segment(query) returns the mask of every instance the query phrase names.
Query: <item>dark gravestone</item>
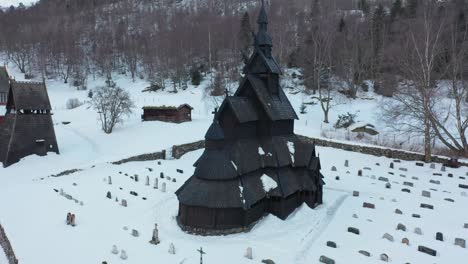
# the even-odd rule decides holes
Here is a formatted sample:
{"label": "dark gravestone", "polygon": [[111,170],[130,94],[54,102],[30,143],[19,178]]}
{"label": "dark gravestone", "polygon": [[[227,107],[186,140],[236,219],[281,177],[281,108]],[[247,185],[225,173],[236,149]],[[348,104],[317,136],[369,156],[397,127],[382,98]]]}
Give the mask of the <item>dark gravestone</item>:
{"label": "dark gravestone", "polygon": [[398,169],[401,171],[407,172],[409,170],[406,168],[402,168],[404,167]]}
{"label": "dark gravestone", "polygon": [[138,193],[134,191],[130,191],[130,194],[134,196],[138,196]]}
{"label": "dark gravestone", "polygon": [[352,227],[348,227],[348,232],[358,235],[360,234],[360,233],[359,229]]}
{"label": "dark gravestone", "polygon": [[160,174],[160,178],[164,178],[164,173],[162,171]]}
{"label": "dark gravestone", "polygon": [[323,256],[320,256],[319,260],[321,263],[330,264],[335,264],[335,261],[332,259],[328,257],[321,255]]}
{"label": "dark gravestone", "polygon": [[436,235],[436,240],[440,241],[444,241],[443,238],[443,234],[441,232],[437,232]]}
{"label": "dark gravestone", "polygon": [[360,250],[358,252],[363,255],[367,257],[370,257],[371,255],[368,251]]}
{"label": "dark gravestone", "polygon": [[370,170],[368,171],[372,170],[370,167],[365,167],[362,169],[366,170]]}
{"label": "dark gravestone", "polygon": [[440,185],[440,181],[436,180],[430,180],[430,183]]}
{"label": "dark gravestone", "polygon": [[358,170],[358,176],[362,176],[363,174],[362,175],[362,170]]}
{"label": "dark gravestone", "polygon": [[335,242],[331,241],[327,241],[326,245],[329,247],[333,248],[337,248],[337,246]]}
{"label": "dark gravestone", "polygon": [[274,264],[276,263],[272,260],[270,259],[269,259],[262,260],[262,263],[267,264]]}
{"label": "dark gravestone", "polygon": [[418,246],[418,251],[423,252],[421,253],[425,253],[432,256],[436,256],[437,255],[437,251],[427,247],[423,246]]}
{"label": "dark gravestone", "polygon": [[395,209],[395,214],[403,215],[401,214],[403,214],[401,210],[399,209]]}
{"label": "dark gravestone", "polygon": [[353,191],[353,197],[359,197],[359,191]]}
{"label": "dark gravestone", "polygon": [[422,217],[418,214],[412,214],[412,217],[415,218],[420,218]]}
{"label": "dark gravestone", "polygon": [[338,169],[334,166],[332,166],[331,169],[331,171],[336,172],[337,170]]}
{"label": "dark gravestone", "polygon": [[457,246],[459,246],[463,248],[466,248],[466,243],[465,239],[459,238],[455,238],[455,240],[454,244]]}
{"label": "dark gravestone", "polygon": [[384,177],[379,177],[378,180],[380,181],[387,182],[390,180],[388,178]]}
{"label": "dark gravestone", "polygon": [[431,196],[431,193],[428,191],[423,190],[422,192],[422,196],[428,198],[432,197]]}
{"label": "dark gravestone", "polygon": [[421,203],[420,206],[422,208],[433,210],[434,208],[434,206],[429,204]]}
{"label": "dark gravestone", "polygon": [[400,223],[397,225],[397,230],[405,231],[406,233],[406,226]]}
{"label": "dark gravestone", "polygon": [[375,204],[364,202],[363,205],[364,208],[375,209]]}
{"label": "dark gravestone", "polygon": [[176,182],[176,178],[174,178],[173,177],[172,182]]}
{"label": "dark gravestone", "polygon": [[403,185],[405,186],[414,187],[414,184],[411,182],[404,182]]}
{"label": "dark gravestone", "polygon": [[451,173],[449,173],[448,176],[449,178],[453,178],[453,174]]}
{"label": "dark gravestone", "polygon": [[433,173],[434,176],[442,176],[442,174],[440,173]]}
{"label": "dark gravestone", "polygon": [[341,177],[337,176],[336,175],[335,180],[339,181],[341,179],[339,178]]}
{"label": "dark gravestone", "polygon": [[387,182],[385,185],[386,188],[389,189],[391,188],[391,184]]}
{"label": "dark gravestone", "polygon": [[468,185],[463,184],[459,184],[459,187],[463,189],[468,189]]}
{"label": "dark gravestone", "polygon": [[182,174],[183,172],[183,170],[182,169],[178,169],[176,170],[177,172]]}
{"label": "dark gravestone", "polygon": [[390,164],[390,168],[393,169],[394,169],[394,163],[392,161]]}
{"label": "dark gravestone", "polygon": [[393,161],[396,163],[400,163],[401,161],[402,160],[397,160],[397,159]]}
{"label": "dark gravestone", "polygon": [[404,192],[411,193],[411,191],[409,189],[405,188],[404,188],[400,191]]}
{"label": "dark gravestone", "polygon": [[106,196],[108,199],[112,199],[112,196],[110,191],[108,191]]}
{"label": "dark gravestone", "polygon": [[444,200],[449,202],[453,202],[451,203],[455,202],[453,199],[449,198],[445,198]]}
{"label": "dark gravestone", "polygon": [[423,167],[424,167],[424,163],[420,162],[416,162],[416,166]]}

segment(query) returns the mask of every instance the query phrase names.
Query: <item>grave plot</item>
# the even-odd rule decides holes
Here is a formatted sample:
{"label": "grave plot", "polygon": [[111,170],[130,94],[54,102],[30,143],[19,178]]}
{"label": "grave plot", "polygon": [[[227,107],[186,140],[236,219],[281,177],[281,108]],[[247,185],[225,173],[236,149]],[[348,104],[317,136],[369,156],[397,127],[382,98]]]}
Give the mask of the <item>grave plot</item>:
{"label": "grave plot", "polygon": [[[465,242],[468,237],[467,190],[458,186],[466,183],[466,169],[441,168],[439,164],[419,166],[414,162],[397,161],[327,148],[316,148],[322,158],[322,172],[325,177],[324,204],[313,210],[305,206],[300,207],[285,222],[271,215],[264,218],[248,233],[217,237],[192,236],[181,231],[175,220],[179,204],[174,193],[193,173],[193,164],[202,151],[190,152],[179,160],[127,163],[120,166],[102,163],[67,176],[49,178],[34,174],[15,185],[0,189],[0,199],[14,201],[14,206],[0,205],[0,218],[7,229],[16,252],[24,264],[49,263],[51,258],[60,263],[157,263],[173,263],[198,264],[202,246],[204,263],[248,264],[271,260],[275,263],[379,263],[453,263],[468,256]],[[67,224],[68,213],[75,215],[73,224]],[[51,252],[50,248],[61,248]]]}

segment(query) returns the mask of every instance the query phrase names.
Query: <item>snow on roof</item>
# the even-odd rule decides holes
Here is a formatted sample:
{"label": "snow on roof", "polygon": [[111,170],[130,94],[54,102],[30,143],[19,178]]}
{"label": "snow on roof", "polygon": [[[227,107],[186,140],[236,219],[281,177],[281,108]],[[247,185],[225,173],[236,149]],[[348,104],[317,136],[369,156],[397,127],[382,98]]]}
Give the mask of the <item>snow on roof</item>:
{"label": "snow on roof", "polygon": [[267,192],[268,192],[278,187],[277,183],[270,177],[268,175],[264,174],[263,174],[260,179],[261,179],[264,191]]}

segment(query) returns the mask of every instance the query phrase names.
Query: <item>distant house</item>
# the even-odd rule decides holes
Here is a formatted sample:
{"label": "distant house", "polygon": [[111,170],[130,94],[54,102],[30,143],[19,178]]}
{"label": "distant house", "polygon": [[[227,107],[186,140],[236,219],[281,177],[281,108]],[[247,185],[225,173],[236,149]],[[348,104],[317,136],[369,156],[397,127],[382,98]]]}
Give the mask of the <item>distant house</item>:
{"label": "distant house", "polygon": [[60,153],[59,151],[51,115],[51,106],[46,87],[44,83],[28,82],[17,82],[12,80],[10,81],[8,98],[6,106],[6,113],[4,122],[0,126],[0,162],[6,167],[18,162],[22,158],[34,154],[42,156],[50,152]]}
{"label": "distant house", "polygon": [[166,106],[162,106],[158,107],[150,106],[143,107],[143,111],[142,120],[145,121],[160,121],[178,123],[187,122],[191,121],[191,112],[193,109],[189,104],[183,104],[178,107]]}

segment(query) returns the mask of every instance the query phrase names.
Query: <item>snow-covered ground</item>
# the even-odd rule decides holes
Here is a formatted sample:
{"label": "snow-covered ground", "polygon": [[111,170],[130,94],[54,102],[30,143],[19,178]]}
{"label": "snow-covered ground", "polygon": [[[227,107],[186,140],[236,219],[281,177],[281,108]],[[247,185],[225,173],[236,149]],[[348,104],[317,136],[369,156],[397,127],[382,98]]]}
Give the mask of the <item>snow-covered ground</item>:
{"label": "snow-covered ground", "polygon": [[17,6],[21,3],[22,3],[26,6],[28,6],[37,2],[39,1],[37,0],[0,0],[0,7],[4,7]]}
{"label": "snow-covered ground", "polygon": [[[134,155],[162,150],[176,144],[187,143],[202,139],[212,120],[213,100],[204,97],[206,82],[175,94],[169,92],[147,93],[140,92],[149,84],[140,80],[133,82],[124,76],[115,76],[116,83],[129,91],[137,107],[132,115],[109,136],[100,131],[96,113],[86,104],[72,110],[66,110],[67,99],[76,98],[85,103],[88,91],[79,91],[56,80],[47,80],[47,86],[53,107],[55,127],[61,155],[50,154],[45,157],[30,156],[8,168],[0,168],[0,220],[10,235],[10,239],[21,263],[99,263],[106,260],[110,263],[198,263],[199,257],[196,249],[202,246],[206,252],[205,263],[259,263],[261,259],[271,258],[277,263],[318,263],[319,256],[324,255],[333,258],[339,263],[377,263],[381,253],[387,253],[393,263],[456,263],[468,257],[468,251],[454,245],[454,238],[468,239],[468,229],[463,229],[463,224],[468,223],[467,198],[458,184],[468,184],[467,168],[442,172],[443,176],[432,176],[441,168],[418,167],[412,162],[395,163],[395,170],[388,167],[392,160],[327,148],[319,148],[326,185],[323,205],[313,211],[304,205],[284,222],[273,216],[266,217],[250,233],[218,237],[201,237],[184,234],[174,222],[178,204],[174,192],[193,172],[192,165],[202,152],[189,153],[179,160],[156,162],[135,162],[118,166],[107,163]],[[178,124],[158,122],[141,122],[142,105],[178,105],[187,102],[194,107],[193,122]],[[360,121],[374,124],[379,127],[377,110],[380,98],[365,99],[365,93],[362,99],[336,106],[329,117],[334,123],[339,113],[358,112]],[[310,105],[296,123],[296,133],[311,136],[321,136],[322,114],[319,105]],[[311,100],[308,95],[287,93],[298,114],[301,103]],[[161,172],[177,180],[159,179],[159,184],[166,182],[168,192],[153,189],[152,184]],[[148,243],[155,222],[159,225],[161,244],[155,246]],[[439,250],[436,258],[416,251],[419,244]],[[113,244],[126,251],[129,257],[125,262],[111,252]],[[57,178],[47,176],[75,167],[84,171]],[[64,224],[67,212],[76,213],[77,226],[73,228]],[[242,257],[247,247],[253,247],[254,262]],[[83,206],[60,195],[60,189],[82,202]],[[101,78],[87,82],[89,89],[105,83]],[[444,243],[434,239],[437,231],[445,233]],[[12,66],[8,71],[20,81],[22,76]],[[124,208],[113,200],[128,199],[128,207]],[[395,243],[381,238],[386,232],[395,237]],[[398,223],[406,224],[407,232],[395,231]],[[360,228],[359,236],[347,232],[348,227]],[[338,249],[326,247],[328,239],[337,242]],[[362,208],[363,202],[375,203],[376,209]],[[168,253],[170,242],[176,246],[176,256]],[[420,208],[421,203],[434,204],[434,210]],[[370,259],[359,254],[359,249],[371,252]],[[431,198],[421,197],[422,190],[431,191]],[[384,181],[378,177],[387,177],[392,187],[387,189]],[[130,236],[133,228],[141,232],[139,237]],[[400,243],[404,236],[410,240],[409,246]],[[422,228],[422,236],[414,233],[415,227]],[[361,191],[359,198],[351,195],[353,190]],[[103,180],[112,175],[112,186]],[[139,183],[130,178],[136,174],[140,177]],[[145,186],[146,176],[150,177],[150,186]],[[363,177],[357,177],[357,170],[363,170]],[[177,168],[184,169],[184,174],[175,173]],[[347,168],[343,166],[346,158],[351,165]],[[114,199],[105,198],[109,190]],[[402,215],[393,213],[397,208],[402,211]],[[402,192],[403,187],[409,189],[412,193]],[[138,196],[129,195],[130,191],[138,192]],[[412,217],[413,213],[420,214],[421,218]],[[331,170],[332,165],[338,167],[336,172]],[[429,183],[437,179],[441,184]]]}

